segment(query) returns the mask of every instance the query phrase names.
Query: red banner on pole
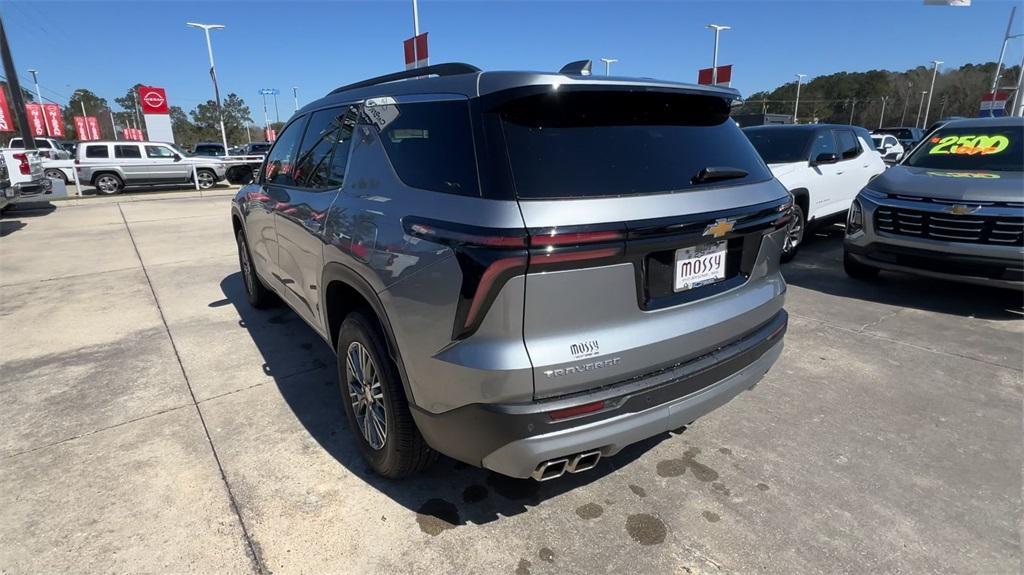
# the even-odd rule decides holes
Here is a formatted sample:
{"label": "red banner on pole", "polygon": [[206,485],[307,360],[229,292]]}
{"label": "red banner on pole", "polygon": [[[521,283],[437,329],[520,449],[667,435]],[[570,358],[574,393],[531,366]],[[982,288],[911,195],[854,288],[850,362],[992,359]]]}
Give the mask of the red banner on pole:
{"label": "red banner on pole", "polygon": [[31,103],[29,104],[25,104],[26,113],[28,117],[30,130],[33,136],[47,136],[47,132],[43,112],[42,105]]}
{"label": "red banner on pole", "polygon": [[79,140],[90,140],[88,126],[85,117],[81,116],[74,116],[73,119],[75,127],[75,133]]}
{"label": "red banner on pole", "polygon": [[44,104],[43,109],[46,126],[50,135],[55,138],[65,138],[64,123],[59,104]]}
{"label": "red banner on pole", "polygon": [[6,91],[2,88],[0,88],[0,132],[9,132],[14,131],[14,127],[11,118],[6,96]]}
{"label": "red banner on pole", "polygon": [[[717,85],[722,85],[729,86],[731,79],[732,65],[725,65],[717,67]],[[707,85],[712,85],[712,68],[699,69],[698,76],[698,84]]]}
{"label": "red banner on pole", "polygon": [[266,141],[271,142],[276,141],[276,130],[268,128],[265,131],[265,135]]}
{"label": "red banner on pole", "polygon": [[142,129],[138,128],[136,128],[135,130],[134,128],[135,134],[135,139],[138,141],[143,141],[145,140],[145,136]]}
{"label": "red banner on pole", "polygon": [[405,61],[406,69],[411,69],[415,67],[422,67],[428,65],[429,61],[428,54],[428,48],[427,33],[425,32],[417,36],[404,40],[403,44],[405,56]]}
{"label": "red banner on pole", "polygon": [[87,116],[86,121],[90,140],[101,140],[101,132],[97,118],[94,116]]}

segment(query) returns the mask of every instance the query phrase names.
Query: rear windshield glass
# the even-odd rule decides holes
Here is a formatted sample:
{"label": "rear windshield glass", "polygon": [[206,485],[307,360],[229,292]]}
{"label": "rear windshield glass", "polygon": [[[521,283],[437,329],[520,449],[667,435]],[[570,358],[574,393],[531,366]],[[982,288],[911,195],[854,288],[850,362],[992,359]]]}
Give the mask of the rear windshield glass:
{"label": "rear windshield glass", "polygon": [[780,127],[759,127],[745,129],[744,132],[764,161],[768,164],[775,164],[808,161],[808,147],[810,139],[815,133],[809,130]]}
{"label": "rear windshield glass", "polygon": [[1018,172],[1024,170],[1024,126],[987,126],[985,127],[941,129],[928,137],[903,164],[910,166],[934,169],[975,170]]}
{"label": "rear windshield glass", "polygon": [[[741,131],[728,117],[729,104],[719,97],[643,92],[553,91],[517,99],[502,106],[500,110],[517,195],[522,198],[564,198],[636,195],[673,191],[708,185],[733,185],[769,179],[770,175]],[[725,181],[698,183],[693,180],[702,169],[711,167],[733,168],[747,172],[746,176]]]}
{"label": "rear windshield glass", "polygon": [[224,154],[223,147],[219,145],[197,145],[194,152],[196,155],[209,156],[223,156]]}

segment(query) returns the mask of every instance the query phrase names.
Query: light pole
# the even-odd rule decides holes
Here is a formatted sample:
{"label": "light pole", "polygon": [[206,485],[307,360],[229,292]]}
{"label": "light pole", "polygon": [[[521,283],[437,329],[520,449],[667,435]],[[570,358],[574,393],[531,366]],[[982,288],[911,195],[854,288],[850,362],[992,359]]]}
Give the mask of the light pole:
{"label": "light pole", "polygon": [[275,123],[280,123],[280,117],[278,103],[277,96],[279,92],[277,89],[274,89],[273,97],[275,110]]}
{"label": "light pole", "polygon": [[886,105],[889,98],[889,96],[881,96],[882,103],[882,107],[878,125],[878,128],[881,129],[883,125],[884,121],[884,117]]}
{"label": "light pole", "polygon": [[899,126],[901,127],[905,126],[905,119],[908,106],[912,93],[912,83],[908,83],[908,90],[904,99],[904,105]]}
{"label": "light pole", "polygon": [[226,152],[228,148],[224,121],[216,75],[210,35],[210,30],[224,29],[225,25],[211,24],[205,24],[188,22],[187,26],[202,29],[204,32],[208,51],[210,67],[210,75],[212,80],[215,93],[215,97],[219,118],[220,128],[222,136],[222,143]]}
{"label": "light pole", "polygon": [[299,110],[298,95],[298,89],[297,85],[292,87],[293,93],[295,111],[297,112]]}
{"label": "light pole", "polygon": [[848,125],[852,125],[852,121],[854,117],[854,113],[857,101],[858,100],[854,99],[852,101],[850,117],[848,124]]}
{"label": "light pole", "polygon": [[[995,72],[992,81],[990,93],[994,95],[997,90],[997,86],[1005,53],[1005,50],[1008,42],[1011,37],[1011,31],[1016,9],[1016,6],[1012,6],[1010,16],[1007,28],[1001,48]],[[989,112],[990,117],[994,114],[990,107]]]}
{"label": "light pole", "polygon": [[713,24],[707,24],[706,28],[714,30],[714,38],[715,36],[714,45],[713,57],[712,74],[712,85],[717,85],[717,63],[718,59],[719,37],[721,31],[728,30],[732,28],[729,26]]}
{"label": "light pole", "polygon": [[419,59],[417,43],[417,38],[419,34],[418,4],[416,0],[412,0],[413,19],[414,29],[413,43],[414,61],[414,68],[419,68]]}
{"label": "light pole", "polygon": [[802,77],[806,77],[806,74],[796,74],[797,81],[796,92],[796,96],[794,110],[793,119],[793,123],[796,124],[798,123],[797,119],[798,113],[799,100]]}
{"label": "light pole", "polygon": [[[32,76],[36,91],[37,99],[40,106],[43,102],[37,76],[37,70],[33,69],[29,69],[28,71]],[[49,125],[44,121],[43,123],[46,135],[50,137],[49,129]]]}
{"label": "light pole", "polygon": [[930,89],[928,95],[928,101],[925,110],[924,120],[921,127],[924,128],[926,127],[932,99],[937,72],[939,65],[943,63],[943,61],[933,60],[933,74]]}
{"label": "light pole", "polygon": [[618,59],[601,58],[601,61],[604,62],[606,70],[606,76],[610,76],[610,64],[618,62]]}
{"label": "light pole", "polygon": [[1018,74],[1018,84],[1015,96],[1014,106],[1011,110],[1011,115],[1022,117],[1024,117],[1024,56],[1022,56],[1021,65]]}
{"label": "light pole", "polygon": [[924,97],[929,91],[921,91],[921,96],[918,109],[917,116],[915,120],[915,127],[920,127],[921,112],[923,108],[924,101]]}

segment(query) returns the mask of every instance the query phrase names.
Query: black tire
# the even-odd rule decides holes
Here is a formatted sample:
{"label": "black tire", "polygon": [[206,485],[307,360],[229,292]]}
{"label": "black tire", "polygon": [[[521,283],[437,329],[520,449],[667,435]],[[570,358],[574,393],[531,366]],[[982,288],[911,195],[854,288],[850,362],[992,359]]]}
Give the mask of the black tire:
{"label": "black tire", "polygon": [[794,204],[792,208],[793,221],[790,224],[789,228],[783,248],[781,258],[781,262],[788,262],[794,259],[801,244],[802,244],[807,225],[805,213],[799,204]]}
{"label": "black tire", "polygon": [[263,284],[254,268],[250,251],[243,231],[239,230],[236,235],[240,268],[243,279],[243,283],[249,305],[257,309],[263,309],[274,306],[278,301],[276,295]]}
{"label": "black tire", "polygon": [[[99,194],[110,195],[115,194],[124,189],[124,182],[117,174],[111,173],[101,173],[93,178],[92,184]],[[109,184],[104,183],[109,181]]]}
{"label": "black tire", "polygon": [[848,253],[844,251],[843,264],[845,273],[851,278],[863,280],[868,280],[876,278],[880,272],[879,268],[866,265],[857,261]]}
{"label": "black tire", "polygon": [[44,176],[48,178],[54,179],[58,179],[62,181],[66,184],[69,182],[63,171],[59,169],[53,168],[44,170]]}
{"label": "black tire", "polygon": [[[342,401],[350,429],[361,453],[376,473],[384,477],[396,479],[420,472],[430,466],[437,459],[437,452],[428,446],[416,426],[411,414],[398,371],[389,355],[378,324],[362,312],[349,313],[340,329],[337,346],[339,387]],[[374,400],[372,405],[366,405],[363,412],[370,418],[370,410],[384,411],[384,436],[379,447],[372,446],[357,416],[351,391],[349,364],[359,365],[351,360],[352,346],[357,346],[356,353],[365,349],[373,363],[373,372],[378,378],[381,397]],[[371,386],[371,396],[373,391],[378,386]]]}

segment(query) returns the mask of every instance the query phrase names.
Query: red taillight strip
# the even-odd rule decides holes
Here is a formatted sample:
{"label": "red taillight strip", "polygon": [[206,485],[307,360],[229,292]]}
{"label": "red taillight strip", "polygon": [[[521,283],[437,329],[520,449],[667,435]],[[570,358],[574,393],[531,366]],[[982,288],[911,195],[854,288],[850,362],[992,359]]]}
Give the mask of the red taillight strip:
{"label": "red taillight strip", "polygon": [[453,229],[441,228],[425,223],[413,223],[408,226],[408,230],[413,234],[423,238],[446,243],[455,243],[469,245],[502,248],[526,248],[526,238],[524,234],[516,235],[502,235],[498,233],[491,235],[478,234],[458,231]]}
{"label": "red taillight strip", "polygon": [[534,252],[531,258],[531,265],[537,265],[541,266],[545,265],[577,261],[597,259],[603,259],[619,255],[623,252],[621,247],[610,247],[590,250],[552,253]]}
{"label": "red taillight strip", "polygon": [[531,235],[529,244],[533,247],[562,246],[604,242],[622,240],[625,236],[625,232],[621,230],[594,231],[578,232],[558,233],[556,229],[548,233]]}
{"label": "red taillight strip", "polygon": [[498,260],[490,264],[481,276],[464,323],[465,328],[472,326],[481,310],[483,304],[490,292],[494,287],[495,282],[500,275],[507,270],[519,267],[525,267],[527,262],[527,256],[517,256]]}
{"label": "red taillight strip", "polygon": [[554,411],[548,413],[549,417],[552,421],[556,421],[596,412],[605,408],[605,402],[601,400],[594,402]]}

